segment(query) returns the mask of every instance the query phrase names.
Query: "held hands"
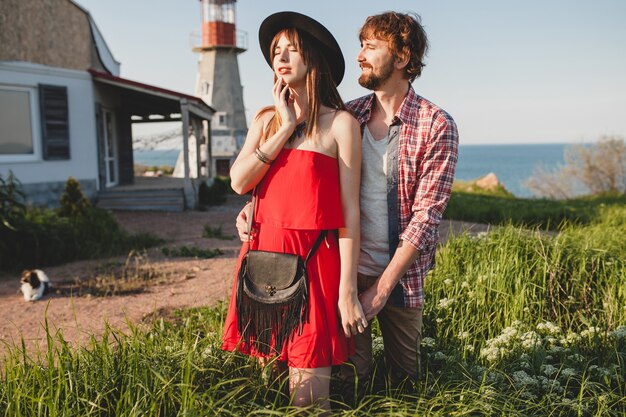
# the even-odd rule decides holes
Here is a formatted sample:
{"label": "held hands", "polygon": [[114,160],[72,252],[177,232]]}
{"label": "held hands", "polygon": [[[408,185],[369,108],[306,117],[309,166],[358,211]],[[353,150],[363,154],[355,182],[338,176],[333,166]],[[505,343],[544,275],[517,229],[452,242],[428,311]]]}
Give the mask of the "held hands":
{"label": "held hands", "polygon": [[367,320],[357,296],[355,292],[353,295],[347,296],[340,296],[339,303],[338,305],[343,329],[346,336],[349,337],[356,335],[359,333],[363,333],[368,324]]}
{"label": "held hands", "polygon": [[359,295],[359,300],[363,309],[364,314],[367,320],[370,320],[378,314],[382,310],[385,305],[387,301],[388,297],[381,294],[378,288],[378,280],[376,283],[368,288]]}
{"label": "held hands", "polygon": [[289,94],[290,89],[288,85],[284,83],[283,79],[279,77],[273,87],[273,94],[276,113],[279,114],[282,121],[282,126],[290,128],[295,128],[297,119],[296,117],[293,94]]}

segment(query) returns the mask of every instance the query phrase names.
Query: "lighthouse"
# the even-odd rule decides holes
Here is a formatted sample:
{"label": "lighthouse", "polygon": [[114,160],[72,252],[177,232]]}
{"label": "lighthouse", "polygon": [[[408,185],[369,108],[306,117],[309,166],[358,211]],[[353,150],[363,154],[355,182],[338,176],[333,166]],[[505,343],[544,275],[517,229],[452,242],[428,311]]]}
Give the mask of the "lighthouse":
{"label": "lighthouse", "polygon": [[200,0],[202,20],[202,44],[192,49],[199,53],[198,70],[196,85],[196,94],[217,111],[211,121],[211,140],[210,159],[212,163],[211,172],[221,176],[228,176],[231,165],[244,142],[247,131],[247,127],[243,99],[243,88],[241,84],[237,56],[247,50],[247,33],[236,30],[236,0]]}

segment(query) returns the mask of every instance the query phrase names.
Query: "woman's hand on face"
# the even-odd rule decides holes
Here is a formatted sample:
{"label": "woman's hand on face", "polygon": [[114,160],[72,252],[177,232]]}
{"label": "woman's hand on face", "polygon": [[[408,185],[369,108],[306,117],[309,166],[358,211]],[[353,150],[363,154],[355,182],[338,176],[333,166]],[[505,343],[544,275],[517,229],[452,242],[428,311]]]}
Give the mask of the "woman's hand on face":
{"label": "woman's hand on face", "polygon": [[282,121],[282,126],[287,127],[292,127],[295,129],[297,117],[296,116],[293,95],[288,95],[289,87],[279,76],[273,88],[273,94],[276,111],[279,114]]}
{"label": "woman's hand on face", "polygon": [[359,333],[363,333],[368,324],[363,310],[356,294],[353,296],[340,297],[338,305],[343,329],[346,336],[349,337],[356,335]]}

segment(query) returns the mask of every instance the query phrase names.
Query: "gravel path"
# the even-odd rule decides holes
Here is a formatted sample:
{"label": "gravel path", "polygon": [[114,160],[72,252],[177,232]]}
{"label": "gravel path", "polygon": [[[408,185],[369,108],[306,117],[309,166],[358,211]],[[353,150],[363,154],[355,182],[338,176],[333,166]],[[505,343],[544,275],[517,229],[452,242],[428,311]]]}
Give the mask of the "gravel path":
{"label": "gravel path", "polygon": [[[236,233],[234,221],[246,198],[241,196],[229,196],[227,203],[204,212],[190,211],[179,213],[139,212],[118,212],[114,213],[121,226],[131,232],[149,231],[165,239],[167,248],[186,246],[207,249],[221,248],[223,254],[213,259],[169,258],[162,255],[160,247],[148,250],[149,265],[168,277],[164,283],[149,286],[139,293],[113,296],[72,295],[71,289],[76,287],[76,282],[95,278],[98,271],[112,263],[124,264],[126,257],[103,260],[80,261],[44,269],[58,290],[38,302],[24,302],[19,289],[19,276],[0,274],[0,358],[6,353],[9,345],[20,344],[22,336],[29,349],[45,348],[46,335],[43,324],[46,319],[52,332],[62,331],[64,339],[72,343],[84,343],[93,335],[101,335],[106,324],[123,331],[128,329],[127,322],[138,324],[146,323],[155,317],[169,317],[175,309],[215,305],[218,301],[229,298],[240,243],[238,239],[226,240],[202,237],[204,226],[209,223],[213,228],[222,226],[222,235],[235,237]],[[451,233],[459,233],[464,230],[474,234],[486,231],[489,226],[444,220],[440,228],[441,240],[445,241]]]}

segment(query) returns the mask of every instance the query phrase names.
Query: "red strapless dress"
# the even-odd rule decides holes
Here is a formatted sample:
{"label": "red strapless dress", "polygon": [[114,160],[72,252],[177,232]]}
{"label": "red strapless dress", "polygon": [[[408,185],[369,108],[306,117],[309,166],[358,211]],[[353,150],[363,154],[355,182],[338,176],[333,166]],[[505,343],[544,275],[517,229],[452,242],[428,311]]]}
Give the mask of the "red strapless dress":
{"label": "red strapless dress", "polygon": [[[250,249],[297,254],[304,259],[322,230],[333,230],[344,226],[340,194],[338,161],[334,158],[317,152],[292,149],[283,149],[268,171],[257,189],[257,201],[254,219],[257,232],[252,237]],[[340,262],[338,243],[334,233],[330,233],[307,264],[310,297],[309,320],[304,326],[301,334],[295,333],[293,338],[287,340],[279,356],[291,367],[304,368],[315,368],[341,364],[346,361],[351,346],[342,329],[337,305],[339,296]],[[266,356],[241,342],[237,326],[237,313],[235,303],[236,281],[233,287],[229,309],[226,317],[223,336],[223,349],[231,351],[235,350],[255,356]],[[239,258],[240,262],[247,249],[248,243],[243,244]]]}

